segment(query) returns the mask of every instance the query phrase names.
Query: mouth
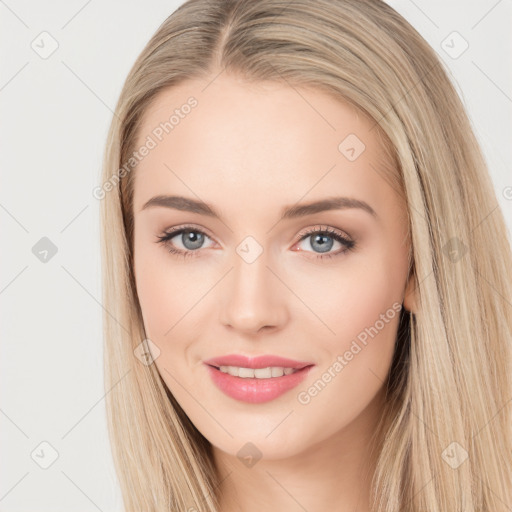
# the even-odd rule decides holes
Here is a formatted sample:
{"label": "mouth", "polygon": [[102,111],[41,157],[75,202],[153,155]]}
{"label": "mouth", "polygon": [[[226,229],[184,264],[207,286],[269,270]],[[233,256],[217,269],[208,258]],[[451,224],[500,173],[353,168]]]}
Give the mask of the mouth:
{"label": "mouth", "polygon": [[268,402],[277,398],[299,385],[307,376],[314,364],[305,365],[300,368],[282,367],[251,368],[219,365],[220,366],[205,363],[211,379],[214,385],[227,396],[236,400],[253,404]]}

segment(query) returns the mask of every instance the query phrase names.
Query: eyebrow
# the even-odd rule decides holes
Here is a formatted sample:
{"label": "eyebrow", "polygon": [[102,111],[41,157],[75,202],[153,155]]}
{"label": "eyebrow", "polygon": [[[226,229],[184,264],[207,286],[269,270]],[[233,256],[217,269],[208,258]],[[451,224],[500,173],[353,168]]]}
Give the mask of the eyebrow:
{"label": "eyebrow", "polygon": [[[285,206],[282,210],[281,215],[281,220],[302,217],[325,211],[347,209],[361,209],[376,218],[378,217],[374,209],[364,201],[353,198],[345,197],[332,197],[305,204],[289,206]],[[170,195],[161,195],[153,197],[146,202],[140,211],[152,207],[164,207],[209,216],[214,218],[221,219],[221,216],[214,207],[202,201],[182,196]]]}

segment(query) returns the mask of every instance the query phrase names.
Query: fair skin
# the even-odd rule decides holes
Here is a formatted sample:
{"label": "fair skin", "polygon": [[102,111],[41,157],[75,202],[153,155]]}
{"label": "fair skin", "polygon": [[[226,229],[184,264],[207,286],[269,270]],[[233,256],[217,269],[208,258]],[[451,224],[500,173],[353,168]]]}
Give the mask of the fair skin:
{"label": "fair skin", "polygon": [[[378,321],[396,303],[414,312],[413,280],[408,280],[406,212],[395,190],[375,171],[384,165],[380,142],[370,120],[344,103],[312,88],[293,88],[280,83],[249,84],[224,72],[213,81],[189,81],[160,92],[143,117],[139,133],[139,144],[192,95],[199,103],[138,165],[135,171],[134,198],[134,266],[137,289],[147,337],[160,349],[155,366],[183,410],[211,444],[221,480],[221,512],[270,510],[368,512],[372,459],[367,448],[381,414],[387,376],[391,364],[399,317],[394,314],[330,382],[306,403],[298,401],[351,345],[358,335]],[[303,384],[268,402],[252,404],[230,398],[213,385],[203,360],[234,353],[250,356],[269,354],[315,363]],[[333,209],[280,220],[283,208],[340,196],[362,200],[374,210],[375,216],[360,208]],[[204,201],[220,213],[221,218],[160,206],[142,207],[156,195],[174,195]],[[356,243],[350,251],[328,233],[325,241],[332,245],[327,257],[308,230],[322,231],[326,228]],[[180,234],[162,244],[157,237],[182,224],[205,234],[202,246]],[[235,250],[246,236],[252,236],[264,251],[249,265]],[[351,133],[364,143],[365,150],[351,162],[337,147]],[[249,468],[236,454],[249,442],[261,452],[261,458]],[[184,257],[170,253],[168,248],[194,253]]]}

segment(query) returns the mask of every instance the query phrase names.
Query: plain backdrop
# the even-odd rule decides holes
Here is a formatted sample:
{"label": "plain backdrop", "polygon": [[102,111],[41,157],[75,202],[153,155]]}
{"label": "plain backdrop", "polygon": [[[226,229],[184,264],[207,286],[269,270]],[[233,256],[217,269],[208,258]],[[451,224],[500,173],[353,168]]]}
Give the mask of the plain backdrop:
{"label": "plain backdrop", "polygon": [[[1,338],[0,377],[0,512],[121,511],[121,497],[111,458],[106,429],[102,367],[101,298],[98,215],[99,203],[91,193],[99,183],[101,158],[109,123],[125,77],[144,45],[158,27],[182,2],[172,1],[56,0],[50,3],[25,0],[0,0],[0,143],[1,172],[0,209],[2,257],[0,270]],[[512,93],[511,39],[512,3],[508,0],[451,1],[441,0],[394,0],[389,2],[421,33],[445,62],[467,109],[489,165],[499,203],[512,233],[512,153],[511,149]]]}

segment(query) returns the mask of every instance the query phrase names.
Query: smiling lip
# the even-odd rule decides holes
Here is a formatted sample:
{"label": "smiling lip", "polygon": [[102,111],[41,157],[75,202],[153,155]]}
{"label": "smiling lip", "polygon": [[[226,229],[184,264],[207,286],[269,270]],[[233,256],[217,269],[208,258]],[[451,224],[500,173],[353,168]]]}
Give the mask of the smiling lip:
{"label": "smiling lip", "polygon": [[[208,370],[213,383],[228,396],[237,400],[254,404],[266,402],[277,398],[303,381],[314,364],[268,355],[251,358],[233,354],[203,361]],[[220,371],[219,366],[235,366],[254,369],[272,367],[294,368],[298,370],[291,374],[265,379],[236,377]]]}

